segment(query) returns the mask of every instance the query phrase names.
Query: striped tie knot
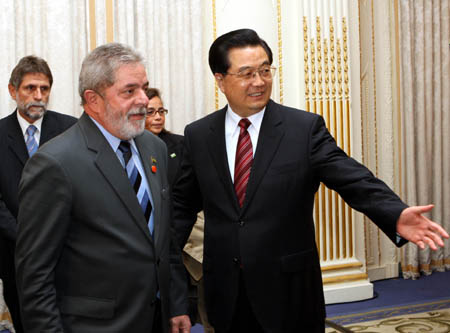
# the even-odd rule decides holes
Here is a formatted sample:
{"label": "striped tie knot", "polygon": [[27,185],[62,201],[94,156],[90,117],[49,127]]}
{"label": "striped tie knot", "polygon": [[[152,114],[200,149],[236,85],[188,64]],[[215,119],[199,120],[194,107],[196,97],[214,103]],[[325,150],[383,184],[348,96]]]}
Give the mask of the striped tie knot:
{"label": "striped tie knot", "polygon": [[27,137],[26,140],[27,151],[28,151],[30,157],[37,151],[38,147],[37,141],[35,140],[34,135],[37,130],[36,126],[30,124],[26,130]]}
{"label": "striped tie knot", "polygon": [[248,128],[251,124],[251,123],[247,118],[243,118],[239,121],[238,125],[241,129],[242,131],[242,129],[247,130]]}
{"label": "striped tie knot", "polygon": [[127,141],[121,141],[119,147],[119,149],[122,153],[124,158],[125,164],[126,165],[127,165],[132,155],[130,143]]}

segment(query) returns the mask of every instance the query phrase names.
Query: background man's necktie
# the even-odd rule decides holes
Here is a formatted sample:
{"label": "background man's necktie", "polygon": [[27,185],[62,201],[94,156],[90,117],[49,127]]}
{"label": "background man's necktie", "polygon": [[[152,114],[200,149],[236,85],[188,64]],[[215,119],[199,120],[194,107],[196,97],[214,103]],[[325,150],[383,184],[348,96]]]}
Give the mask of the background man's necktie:
{"label": "background man's necktie", "polygon": [[244,118],[239,121],[240,132],[237,146],[235,164],[234,185],[236,193],[240,207],[244,206],[243,205],[253,159],[253,151],[250,136],[247,130],[251,123],[247,118]]}
{"label": "background man's necktie", "polygon": [[34,135],[37,129],[36,126],[30,124],[26,130],[26,132],[27,136],[26,141],[27,150],[30,157],[37,151],[38,147],[37,141],[35,140]]}
{"label": "background man's necktie", "polygon": [[153,235],[154,226],[150,222],[150,218],[152,207],[147,191],[142,181],[142,177],[133,161],[132,157],[131,159],[132,153],[130,143],[126,141],[121,141],[118,149],[122,152],[124,158],[126,171],[129,179],[134,190],[136,194],[142,209],[150,231]]}

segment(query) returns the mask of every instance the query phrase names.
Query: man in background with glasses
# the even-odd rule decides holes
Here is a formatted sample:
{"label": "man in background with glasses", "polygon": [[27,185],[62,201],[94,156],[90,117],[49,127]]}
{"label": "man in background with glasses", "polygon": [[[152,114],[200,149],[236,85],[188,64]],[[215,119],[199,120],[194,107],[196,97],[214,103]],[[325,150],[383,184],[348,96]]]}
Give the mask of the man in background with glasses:
{"label": "man in background with glasses", "polygon": [[218,85],[228,102],[227,106],[187,126],[185,130],[185,141],[181,174],[174,188],[174,222],[181,244],[185,243],[195,221],[197,212],[203,209],[205,216],[204,252],[203,265],[206,302],[209,320],[217,332],[324,332],[325,310],[320,265],[315,238],[313,215],[314,198],[320,182],[337,191],[351,206],[367,215],[398,245],[405,243],[404,239],[412,241],[421,247],[428,245],[433,249],[444,244],[441,238],[449,235],[437,224],[425,218],[422,213],[431,210],[432,206],[408,207],[380,180],[361,164],[346,155],[336,144],[320,116],[280,105],[270,99],[275,69],[272,65],[272,53],[268,45],[251,29],[241,29],[224,34],[215,40],[209,51],[209,63]]}

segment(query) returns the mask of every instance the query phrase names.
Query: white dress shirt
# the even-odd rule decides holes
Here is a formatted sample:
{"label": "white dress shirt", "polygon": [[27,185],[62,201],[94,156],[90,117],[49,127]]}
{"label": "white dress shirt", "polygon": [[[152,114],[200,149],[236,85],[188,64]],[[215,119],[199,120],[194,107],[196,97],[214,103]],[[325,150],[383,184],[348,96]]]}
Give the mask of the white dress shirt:
{"label": "white dress shirt", "polygon": [[[238,116],[229,105],[226,112],[225,121],[225,133],[226,149],[229,167],[231,178],[234,181],[235,162],[237,146],[240,130],[238,123],[243,117]],[[246,118],[252,123],[247,130],[248,130],[252,144],[253,156],[255,155],[261,125],[265,110],[265,106],[261,111]]]}
{"label": "white dress shirt", "polygon": [[31,125],[34,125],[37,129],[34,134],[34,137],[38,146],[39,146],[40,141],[41,129],[42,125],[43,117],[37,120],[32,124],[31,124],[19,114],[19,113],[18,109],[16,112],[18,121],[22,131],[24,137],[25,143],[26,141],[28,136],[26,132],[27,128]]}

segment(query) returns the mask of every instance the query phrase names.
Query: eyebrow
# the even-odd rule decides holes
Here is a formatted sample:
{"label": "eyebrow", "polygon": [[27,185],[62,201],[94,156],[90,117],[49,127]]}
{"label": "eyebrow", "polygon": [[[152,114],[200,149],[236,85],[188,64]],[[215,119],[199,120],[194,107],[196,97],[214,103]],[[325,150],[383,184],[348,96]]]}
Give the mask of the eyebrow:
{"label": "eyebrow", "polygon": [[[243,66],[239,68],[238,71],[243,71],[250,68],[255,68],[251,66]],[[265,61],[259,66],[256,68],[259,68],[266,65],[270,65],[269,61],[267,60]]]}
{"label": "eyebrow", "polygon": [[[128,83],[130,84],[126,84],[122,89],[135,88],[137,88],[141,87],[138,83]],[[149,82],[147,82],[143,84],[142,87],[146,88],[149,86]]]}
{"label": "eyebrow", "polygon": [[32,87],[48,88],[50,88],[50,85],[44,84],[41,85],[37,84],[31,83],[29,84],[28,84],[24,86],[25,88]]}

